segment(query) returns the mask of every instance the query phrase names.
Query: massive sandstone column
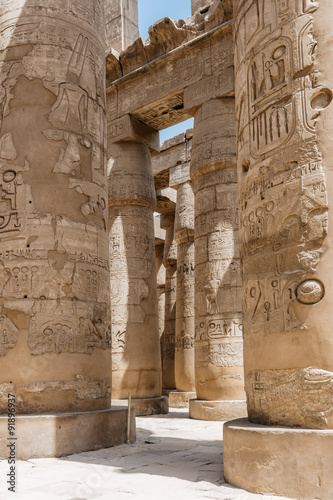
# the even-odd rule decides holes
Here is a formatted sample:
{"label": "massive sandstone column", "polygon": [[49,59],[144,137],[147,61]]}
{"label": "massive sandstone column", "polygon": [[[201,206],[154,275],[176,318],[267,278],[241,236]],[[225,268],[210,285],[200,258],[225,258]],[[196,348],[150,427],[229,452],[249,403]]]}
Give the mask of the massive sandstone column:
{"label": "massive sandstone column", "polygon": [[[7,393],[15,395],[16,415],[29,414],[29,417],[18,417],[18,456],[23,457],[55,455],[116,444],[121,428],[115,428],[115,435],[110,435],[112,412],[94,412],[109,409],[111,386],[108,245],[105,153],[105,51],[103,6],[100,1],[80,0],[75,3],[27,0],[1,2],[0,27],[1,34],[0,55],[1,74],[0,165],[1,199],[0,206],[0,274],[1,278],[0,353],[1,358],[0,413],[7,413]],[[7,432],[1,430],[0,455],[8,456],[6,445]],[[37,432],[44,437],[39,440],[33,439]],[[39,418],[38,414],[48,414],[46,418]],[[0,425],[7,425],[3,416]],[[72,439],[74,424],[76,439]]]}
{"label": "massive sandstone column", "polygon": [[232,417],[246,415],[243,372],[243,352],[240,267],[238,235],[238,194],[235,147],[236,148],[234,98],[212,99],[202,105],[195,114],[191,163],[191,177],[194,183],[195,203],[195,361],[197,400],[190,400],[190,417],[211,420],[225,420]]}
{"label": "massive sandstone column", "polygon": [[[170,185],[177,186],[177,199],[174,230],[174,236],[177,243],[177,261],[176,306],[175,345],[175,383],[177,391],[169,393],[169,406],[174,407],[188,407],[189,398],[195,398],[194,343],[195,326],[194,315],[194,198],[193,185],[190,179],[190,163],[173,167],[170,172]],[[177,176],[177,182],[172,178]]]}
{"label": "massive sandstone column", "polygon": [[162,377],[163,389],[167,390],[172,390],[176,388],[175,379],[175,341],[176,305],[177,273],[177,245],[174,236],[174,222],[175,218],[174,213],[170,213],[161,215],[161,228],[166,230],[164,249],[163,263],[166,270],[165,285],[165,314],[163,344],[162,369]]}
{"label": "massive sandstone column", "polygon": [[[165,328],[165,291],[166,271],[163,263],[164,247],[164,243],[160,243],[155,246],[156,261],[157,277],[157,286],[158,308],[159,336],[160,340],[161,358],[162,360],[163,354],[164,328]],[[155,242],[156,240],[156,234],[155,236]],[[158,220],[159,223],[159,217]],[[156,229],[156,223],[155,226]]]}
{"label": "massive sandstone column", "polygon": [[[244,285],[244,362],[249,420],[254,423],[228,427],[226,434],[226,478],[232,482],[258,492],[268,491],[299,498],[332,498],[333,485],[332,472],[333,430],[333,409],[333,357],[332,316],[333,291],[332,280],[332,224],[333,182],[332,155],[333,109],[332,104],[333,72],[331,62],[333,55],[333,5],[331,1],[263,2],[257,0],[250,9],[245,10],[244,2],[234,1],[235,13],[236,85],[238,130],[238,172],[240,184],[240,224]],[[298,431],[259,427],[254,424],[293,426],[314,430]],[[251,485],[248,481],[247,464],[251,455]],[[260,474],[253,473],[253,448],[257,453],[255,468]],[[272,463],[270,472],[263,466],[263,459]]]}
{"label": "massive sandstone column", "polygon": [[113,400],[124,400],[130,391],[137,414],[146,414],[167,412],[166,399],[161,397],[161,364],[158,319],[157,288],[153,213],[156,202],[149,147],[159,149],[158,134],[149,127],[145,127],[129,116],[108,124],[108,147],[109,225],[111,283],[111,311],[113,351]]}

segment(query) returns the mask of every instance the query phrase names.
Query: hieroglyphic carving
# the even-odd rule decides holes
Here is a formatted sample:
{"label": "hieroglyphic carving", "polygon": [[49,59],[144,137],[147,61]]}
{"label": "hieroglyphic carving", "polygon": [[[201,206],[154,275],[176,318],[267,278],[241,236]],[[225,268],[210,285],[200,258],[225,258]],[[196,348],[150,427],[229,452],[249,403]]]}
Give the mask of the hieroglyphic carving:
{"label": "hieroglyphic carving", "polygon": [[32,355],[42,354],[50,352],[59,353],[63,352],[91,354],[94,348],[108,349],[111,344],[111,339],[110,328],[107,323],[107,314],[95,311],[91,304],[82,302],[63,300],[47,300],[46,297],[42,297],[35,302],[33,308],[34,315],[31,320],[28,340],[28,344]]}
{"label": "hieroglyphic carving", "polygon": [[19,331],[18,329],[10,319],[0,311],[0,356],[5,356],[10,350],[14,348],[17,343],[18,339]]}
{"label": "hieroglyphic carving", "polygon": [[308,428],[325,429],[331,427],[333,416],[332,408],[333,386],[333,375],[330,371],[311,368],[276,370],[253,371],[246,377],[246,389],[248,400],[248,410],[251,421],[269,425],[277,425],[300,426]]}
{"label": "hieroglyphic carving", "polygon": [[249,109],[251,123],[250,128],[250,142],[251,154],[256,158],[263,154],[276,150],[288,141],[294,132],[296,116],[295,111],[295,105],[292,90],[293,61],[292,54],[292,41],[286,37],[280,37],[279,39],[266,44],[257,51],[257,55],[253,57],[249,66],[248,81],[248,91],[250,96]]}

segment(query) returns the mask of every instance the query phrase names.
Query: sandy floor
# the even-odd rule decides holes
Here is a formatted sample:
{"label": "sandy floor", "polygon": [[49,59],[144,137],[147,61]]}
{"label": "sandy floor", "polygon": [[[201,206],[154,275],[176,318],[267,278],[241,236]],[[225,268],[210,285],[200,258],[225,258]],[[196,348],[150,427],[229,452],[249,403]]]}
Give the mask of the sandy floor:
{"label": "sandy floor", "polygon": [[222,423],[190,420],[186,411],[172,409],[169,415],[136,418],[137,442],[132,445],[123,445],[118,447],[73,455],[59,459],[35,459],[19,462],[17,468],[17,493],[7,491],[6,482],[9,465],[6,461],[0,462],[0,499],[49,500],[86,500],[90,499],[111,500],[192,500],[197,499],[240,500],[255,499],[270,500],[283,498],[250,494],[225,483],[223,477],[222,432]]}

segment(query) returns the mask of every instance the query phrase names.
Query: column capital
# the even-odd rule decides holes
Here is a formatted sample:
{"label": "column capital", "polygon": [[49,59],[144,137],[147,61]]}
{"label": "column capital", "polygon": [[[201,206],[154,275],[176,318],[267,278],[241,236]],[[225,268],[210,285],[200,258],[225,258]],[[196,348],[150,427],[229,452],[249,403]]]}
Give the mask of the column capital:
{"label": "column capital", "polygon": [[107,133],[108,145],[111,145],[111,149],[114,143],[125,142],[135,142],[143,144],[148,147],[151,151],[160,152],[159,133],[148,125],[141,122],[131,115],[127,114],[122,117],[112,121],[108,122]]}

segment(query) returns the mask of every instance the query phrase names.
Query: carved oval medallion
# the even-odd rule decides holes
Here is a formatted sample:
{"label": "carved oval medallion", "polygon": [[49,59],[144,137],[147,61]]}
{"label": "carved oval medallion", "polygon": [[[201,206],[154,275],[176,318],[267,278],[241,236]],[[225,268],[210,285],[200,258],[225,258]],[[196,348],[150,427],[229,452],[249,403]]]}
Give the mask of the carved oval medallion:
{"label": "carved oval medallion", "polygon": [[300,303],[308,305],[313,305],[319,303],[323,298],[325,293],[325,289],[323,284],[319,281],[314,279],[310,279],[303,282],[297,287],[296,294],[297,299]]}

